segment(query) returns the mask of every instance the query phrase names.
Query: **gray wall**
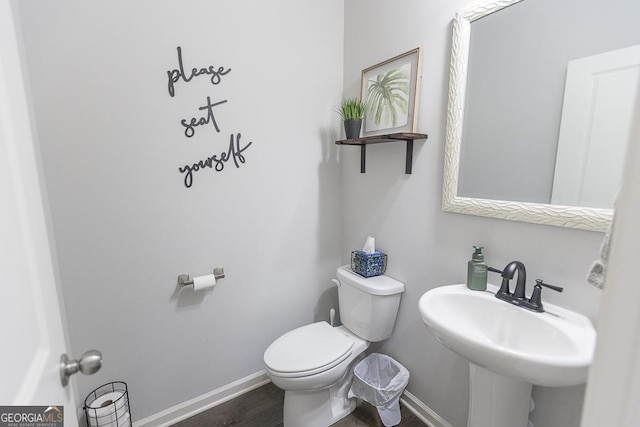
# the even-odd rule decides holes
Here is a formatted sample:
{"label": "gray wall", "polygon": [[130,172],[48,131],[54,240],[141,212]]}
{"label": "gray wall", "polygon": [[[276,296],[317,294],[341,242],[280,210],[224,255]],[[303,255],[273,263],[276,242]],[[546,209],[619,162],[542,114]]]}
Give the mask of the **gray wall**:
{"label": "gray wall", "polygon": [[[336,267],[371,234],[389,257],[388,274],[407,283],[395,332],[388,342],[371,347],[394,356],[411,371],[410,391],[457,427],[465,426],[468,400],[468,367],[464,360],[439,345],[417,316],[417,298],[434,286],[463,282],[472,244],[485,244],[488,263],[501,267],[514,258],[524,261],[532,278],[540,277],[567,287],[564,294],[544,297],[597,319],[600,291],[585,284],[584,276],[599,247],[603,234],[445,213],[441,211],[442,168],[451,17],[466,1],[401,0],[393,3],[377,0],[338,2],[285,1],[189,2],[89,2],[84,1],[20,2],[37,123],[74,355],[94,346],[104,351],[105,366],[96,376],[78,378],[81,396],[106,381],[120,379],[129,382],[137,420],[261,370],[263,350],[281,333],[318,318],[324,318],[335,297],[330,281]],[[418,130],[429,134],[429,140],[416,143],[413,176],[404,175],[404,145],[376,145],[367,150],[367,174],[359,174],[359,149],[332,144],[341,132],[334,109],[342,94],[359,95],[360,70],[420,45],[424,50]],[[564,389],[534,389],[536,427],[577,426],[583,387]],[[253,142],[240,169],[228,164],[222,172],[199,171],[192,188],[184,188],[177,166],[222,151],[234,130]],[[176,65],[175,46],[181,45],[190,64],[220,63],[233,68],[228,80],[213,89],[205,80],[179,85],[175,99],[166,94],[166,70]],[[219,111],[220,135],[205,127],[191,140],[185,138],[176,120],[195,110],[208,94],[230,100]],[[203,274],[214,265],[224,265],[228,275],[214,290],[200,294],[175,292],[177,273]]]}
{"label": "gray wall", "polygon": [[[343,1],[318,2],[289,0],[216,2],[208,1],[63,1],[23,1],[20,6],[37,126],[73,352],[76,357],[91,347],[103,351],[105,365],[95,376],[77,378],[81,400],[94,388],[113,379],[129,383],[134,421],[138,420],[262,370],[264,349],[280,334],[318,318],[328,318],[335,270],[340,261],[341,223],[340,174],[334,142],[341,131],[335,108],[341,96],[343,60]],[[177,168],[228,150],[230,134],[242,133],[242,144],[252,141],[239,168],[229,161],[220,173],[208,168],[194,173],[193,186],[187,189]],[[215,87],[204,76],[176,84],[175,98],[169,97],[167,71],[177,67],[177,45],[182,47],[185,69],[223,66],[232,70]],[[198,293],[176,290],[178,273],[205,274],[216,265],[224,266],[227,276],[214,290]],[[180,119],[196,117],[210,95],[212,102],[228,100],[214,110],[220,133],[211,124],[197,128],[193,138],[186,138]]]}
{"label": "gray wall", "polygon": [[461,158],[460,196],[546,203],[550,202],[564,94],[567,63],[572,60],[634,45],[640,43],[640,28],[637,24],[637,18],[640,14],[640,3],[636,0],[617,0],[604,2],[600,0],[524,1],[478,20],[472,23],[469,74],[474,77],[468,80]]}
{"label": "gray wall", "polygon": [[[466,266],[474,244],[484,244],[488,264],[499,267],[516,258],[526,263],[530,280],[540,278],[566,286],[563,294],[545,293],[543,299],[580,311],[596,321],[601,291],[584,282],[587,272],[598,252],[604,234],[441,212],[442,173],[452,18],[456,10],[467,5],[468,1],[401,0],[392,3],[380,0],[351,0],[345,3],[345,93],[357,96],[361,70],[418,46],[423,47],[423,75],[421,88],[418,131],[429,134],[428,140],[415,143],[413,175],[404,175],[404,146],[400,143],[371,146],[367,151],[367,173],[359,174],[359,150],[342,146],[340,151],[343,167],[344,236],[342,254],[345,262],[351,249],[360,248],[367,235],[375,236],[380,249],[389,254],[388,274],[407,284],[394,335],[382,345],[372,347],[398,359],[412,373],[408,389],[456,427],[466,426],[468,398],[468,368],[465,360],[445,348],[429,333],[419,317],[417,306],[419,296],[433,287],[466,281]],[[568,388],[533,388],[537,405],[532,418],[537,427],[578,427],[584,386]]]}

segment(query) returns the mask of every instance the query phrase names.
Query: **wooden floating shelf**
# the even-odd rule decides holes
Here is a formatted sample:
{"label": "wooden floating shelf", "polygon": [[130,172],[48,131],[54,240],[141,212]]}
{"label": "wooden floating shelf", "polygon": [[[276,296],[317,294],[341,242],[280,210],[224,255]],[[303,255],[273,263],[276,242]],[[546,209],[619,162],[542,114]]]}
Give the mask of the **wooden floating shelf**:
{"label": "wooden floating shelf", "polygon": [[361,147],[361,173],[365,173],[366,165],[366,145],[373,144],[406,141],[406,151],[405,174],[412,174],[413,144],[414,140],[428,139],[428,134],[401,132],[391,134],[371,136],[352,139],[339,140],[335,142],[338,145],[352,145]]}

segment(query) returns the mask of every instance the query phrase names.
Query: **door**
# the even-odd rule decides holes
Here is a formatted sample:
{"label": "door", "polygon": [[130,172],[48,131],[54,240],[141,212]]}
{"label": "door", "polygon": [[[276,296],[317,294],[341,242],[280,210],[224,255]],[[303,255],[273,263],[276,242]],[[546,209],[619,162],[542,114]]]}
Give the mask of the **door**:
{"label": "door", "polygon": [[568,65],[564,100],[551,202],[555,204],[601,208],[611,208],[619,191],[627,143],[630,136],[637,90],[640,85],[640,45],[637,45],[571,61]]}
{"label": "door", "polygon": [[70,386],[62,387],[59,367],[61,354],[67,353],[63,318],[46,227],[44,206],[39,178],[23,75],[21,67],[16,26],[17,19],[16,2],[0,1],[0,279],[2,283],[0,301],[0,325],[2,345],[0,355],[0,405],[39,406],[64,406],[65,426],[77,426],[76,403]]}
{"label": "door", "polygon": [[594,360],[590,368],[583,410],[581,427],[599,427],[604,426],[627,427],[640,427],[640,342],[640,286],[638,286],[638,261],[640,254],[638,243],[640,239],[640,159],[640,93],[638,93],[631,142],[628,146],[623,176],[623,182],[617,204],[604,290],[597,330],[598,336]]}

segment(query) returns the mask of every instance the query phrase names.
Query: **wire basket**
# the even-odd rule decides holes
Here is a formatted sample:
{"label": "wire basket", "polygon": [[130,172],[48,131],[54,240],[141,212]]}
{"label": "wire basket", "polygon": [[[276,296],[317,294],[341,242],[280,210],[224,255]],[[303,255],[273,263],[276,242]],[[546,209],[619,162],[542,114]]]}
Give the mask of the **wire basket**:
{"label": "wire basket", "polygon": [[84,409],[88,427],[131,427],[132,425],[127,384],[124,382],[117,381],[105,384],[92,391],[86,398],[84,402]]}

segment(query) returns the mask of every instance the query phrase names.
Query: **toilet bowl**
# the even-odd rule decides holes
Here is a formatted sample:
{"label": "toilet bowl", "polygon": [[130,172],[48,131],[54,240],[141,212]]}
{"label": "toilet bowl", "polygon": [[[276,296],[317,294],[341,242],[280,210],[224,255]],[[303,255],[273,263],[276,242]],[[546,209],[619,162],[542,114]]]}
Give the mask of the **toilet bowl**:
{"label": "toilet bowl", "polygon": [[337,383],[345,374],[350,363],[367,348],[369,343],[353,334],[343,326],[333,328],[326,322],[322,321],[301,327],[287,333],[276,340],[266,351],[264,357],[267,372],[273,383],[284,390],[312,391],[325,389]]}
{"label": "toilet bowl", "polygon": [[274,384],[285,391],[285,401],[283,413],[283,426],[318,427],[325,427],[348,415],[355,407],[355,402],[347,397],[347,390],[350,383],[351,366],[366,349],[370,343],[351,333],[343,326],[333,328],[326,322],[318,322],[295,329],[280,337],[269,347],[264,357],[267,373]]}
{"label": "toilet bowl", "polygon": [[338,293],[342,326],[334,327],[323,321],[303,326],[286,333],[274,341],[265,351],[264,360],[268,375],[274,384],[285,391],[283,418],[283,427],[326,427],[346,416],[355,409],[356,400],[347,397],[354,365],[363,358],[370,341],[380,341],[390,336],[395,322],[401,294],[404,290],[404,284],[386,276],[364,278],[352,272],[349,266],[341,266],[337,271]]}

